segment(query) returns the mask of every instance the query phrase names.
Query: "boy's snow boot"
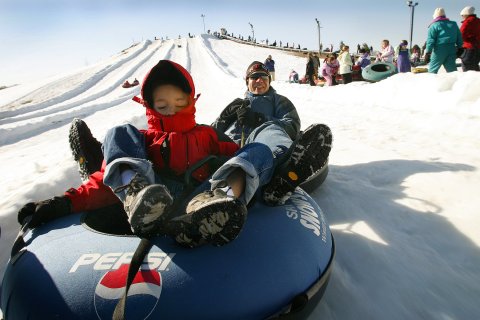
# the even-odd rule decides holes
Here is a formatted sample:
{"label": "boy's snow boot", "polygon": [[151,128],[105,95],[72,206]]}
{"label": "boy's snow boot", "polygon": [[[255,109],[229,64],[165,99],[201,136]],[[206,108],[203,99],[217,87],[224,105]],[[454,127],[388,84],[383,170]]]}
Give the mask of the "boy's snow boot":
{"label": "boy's snow boot", "polygon": [[80,119],[76,118],[72,121],[69,133],[69,143],[74,160],[78,163],[80,175],[83,181],[87,181],[90,175],[100,170],[103,162],[102,144],[94,138],[86,123]]}
{"label": "boy's snow boot", "polygon": [[176,241],[181,244],[188,247],[195,247],[207,243],[217,246],[222,246],[237,238],[246,220],[247,212],[247,208],[240,200],[228,195],[222,189],[216,189],[212,191],[206,191],[194,197],[189,203],[186,209],[186,214],[175,218],[171,222]]}
{"label": "boy's snow boot", "polygon": [[291,155],[286,166],[281,169],[264,188],[263,197],[266,203],[270,205],[282,205],[288,200],[295,188],[317,172],[326,164],[331,149],[332,141],[332,133],[328,126],[321,124],[314,124],[306,129],[294,147]]}
{"label": "boy's snow boot", "polygon": [[132,82],[131,86],[134,86],[139,85],[139,81],[135,78],[136,79]]}
{"label": "boy's snow boot", "polygon": [[151,185],[140,175],[136,174],[129,184],[114,189],[114,193],[125,192],[126,196],[124,202],[124,209],[127,214],[129,223],[134,234],[141,236],[151,236],[162,232],[161,229],[165,222],[169,210],[173,203],[173,199],[166,187],[164,185],[156,184]]}
{"label": "boy's snow boot", "polygon": [[123,84],[122,87],[124,88],[128,88],[132,87],[132,83],[131,85],[127,79]]}

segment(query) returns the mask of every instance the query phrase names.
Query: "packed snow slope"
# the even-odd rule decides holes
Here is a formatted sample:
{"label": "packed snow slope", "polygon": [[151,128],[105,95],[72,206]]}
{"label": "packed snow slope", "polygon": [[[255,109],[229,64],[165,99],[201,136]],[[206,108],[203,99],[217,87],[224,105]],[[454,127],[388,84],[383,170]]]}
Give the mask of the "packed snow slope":
{"label": "packed snow slope", "polygon": [[314,311],[312,319],[476,319],[480,313],[480,231],[480,196],[480,143],[478,138],[480,115],[480,73],[398,74],[378,83],[357,82],[333,87],[313,87],[286,82],[292,68],[302,75],[305,69],[305,58],[294,57],[275,50],[244,45],[203,35],[197,38],[162,41],[144,41],[92,66],[44,80],[0,90],[0,161],[1,165],[0,204],[0,273],[2,277],[13,240],[18,230],[15,214],[24,203],[49,198],[82,183],[70,153],[67,136],[71,120],[75,117],[83,118],[100,141],[112,126],[129,123],[145,129],[144,109],[130,99],[140,91],[139,87],[125,89],[120,86],[126,80],[141,79],[159,59],[170,59],[186,67],[192,74],[200,97],[197,104],[197,122],[209,124],[232,99],[243,96],[246,89],[244,75],[246,67],[254,60],[264,61],[270,53],[276,62],[276,80],[272,85],[279,93],[288,97],[298,108],[303,129],[313,123],[326,123],[332,128],[334,139],[328,179],[312,195],[326,214],[336,241],[337,253],[333,274],[324,298]]}

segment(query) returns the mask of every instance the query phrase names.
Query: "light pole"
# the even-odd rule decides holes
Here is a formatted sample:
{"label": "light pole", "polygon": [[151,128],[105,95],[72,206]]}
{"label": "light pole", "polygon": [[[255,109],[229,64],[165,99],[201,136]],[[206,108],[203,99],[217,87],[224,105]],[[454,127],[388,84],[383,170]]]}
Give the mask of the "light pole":
{"label": "light pole", "polygon": [[418,2],[408,1],[406,1],[407,5],[410,7],[411,11],[410,28],[410,40],[409,45],[410,51],[412,47],[413,29],[414,14],[415,6],[419,5],[418,4]]}
{"label": "light pole", "polygon": [[320,28],[321,28],[319,20],[316,18],[315,17],[316,24],[317,22],[318,36],[319,52],[320,55],[321,53],[321,39]]}
{"label": "light pole", "polygon": [[205,18],[204,20],[205,16],[204,14],[201,14],[201,17],[203,21],[203,28],[205,34]]}
{"label": "light pole", "polygon": [[254,33],[254,29],[253,25],[249,22],[250,28],[251,26],[252,34],[252,41],[253,43],[255,38]]}

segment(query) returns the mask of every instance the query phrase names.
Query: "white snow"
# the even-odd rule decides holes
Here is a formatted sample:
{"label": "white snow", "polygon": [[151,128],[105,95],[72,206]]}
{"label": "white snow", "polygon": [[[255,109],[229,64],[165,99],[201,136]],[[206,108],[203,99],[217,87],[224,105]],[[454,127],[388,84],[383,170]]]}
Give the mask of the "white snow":
{"label": "white snow", "polygon": [[202,94],[197,104],[197,123],[211,123],[225,105],[245,92],[244,72],[250,62],[265,59],[270,53],[276,62],[276,79],[272,86],[295,104],[302,120],[302,128],[317,122],[328,124],[332,128],[334,139],[328,179],[312,195],[326,214],[336,241],[337,253],[332,277],[323,299],[315,309],[310,319],[476,319],[480,313],[480,214],[480,141],[480,72],[461,72],[433,74],[398,74],[378,83],[357,82],[333,87],[313,87],[286,82],[291,69],[304,74],[306,60],[269,49],[243,45],[203,35],[197,38],[162,41],[145,41],[93,66],[48,79],[0,90],[0,228],[0,273],[3,277],[12,242],[18,231],[16,213],[24,203],[49,198],[81,183],[68,143],[68,128],[74,116],[84,119],[98,139],[102,140],[108,128],[128,122],[142,128],[146,126],[143,108],[129,99],[139,92],[139,87],[124,89],[120,85],[126,80],[141,79],[159,59],[170,59],[183,65],[192,73],[198,93]]}

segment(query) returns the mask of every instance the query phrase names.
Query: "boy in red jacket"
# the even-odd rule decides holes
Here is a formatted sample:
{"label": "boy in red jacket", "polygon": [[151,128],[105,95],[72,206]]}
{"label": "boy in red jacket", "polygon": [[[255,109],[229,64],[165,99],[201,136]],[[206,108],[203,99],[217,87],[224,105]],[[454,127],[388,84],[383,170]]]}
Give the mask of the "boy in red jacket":
{"label": "boy in red jacket", "polygon": [[[239,200],[232,198],[227,199],[223,205],[230,216],[225,223],[224,217],[208,216],[208,212],[197,215],[185,215],[178,217],[172,222],[170,212],[175,198],[181,196],[184,187],[181,177],[190,166],[209,155],[219,155],[232,156],[238,148],[236,144],[210,126],[197,125],[195,121],[195,87],[190,74],[181,66],[171,61],[161,60],[145,77],[141,91],[142,98],[135,99],[145,105],[148,124],[148,130],[139,130],[129,124],[112,128],[107,132],[103,145],[104,161],[101,170],[91,175],[88,181],[76,189],[70,189],[62,196],[36,203],[28,203],[19,212],[18,219],[21,224],[27,216],[32,216],[30,226],[34,227],[48,221],[67,214],[100,208],[122,200],[132,230],[135,234],[142,236],[154,234],[159,232],[175,236],[180,233],[191,238],[198,238],[201,229],[210,227],[212,223],[229,231],[227,242],[221,230],[216,234],[205,234],[201,240],[216,245],[222,245],[236,237],[245,220],[246,210],[236,204]],[[204,165],[195,171],[192,176],[199,181],[204,181],[209,175],[208,166]],[[230,224],[234,224],[237,231],[232,233]]]}

